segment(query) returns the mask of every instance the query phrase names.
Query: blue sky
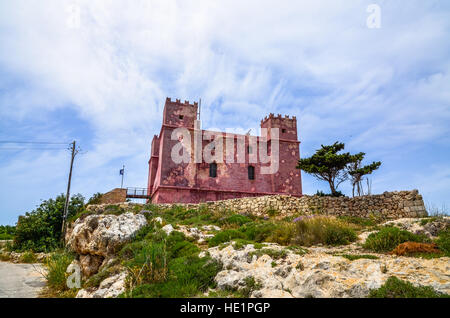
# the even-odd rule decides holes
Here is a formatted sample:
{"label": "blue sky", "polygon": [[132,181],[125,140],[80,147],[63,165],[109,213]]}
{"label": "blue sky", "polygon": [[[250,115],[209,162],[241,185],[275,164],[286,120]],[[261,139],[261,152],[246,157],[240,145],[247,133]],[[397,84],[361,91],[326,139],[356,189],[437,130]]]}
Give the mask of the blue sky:
{"label": "blue sky", "polygon": [[[384,164],[372,177],[372,191],[420,189],[427,205],[439,208],[450,205],[450,5],[448,1],[357,1],[106,1],[16,1],[0,1],[0,140],[69,142],[76,139],[83,151],[75,161],[72,191],[88,197],[96,192],[105,192],[120,185],[119,169],[126,164],[125,186],[146,186],[150,142],[153,135],[159,133],[162,116],[161,112],[166,96],[194,101],[202,98],[203,128],[256,128],[263,117],[271,112],[297,116],[302,156],[309,156],[321,145],[343,140],[349,152],[367,152],[367,161],[380,160]],[[43,200],[65,191],[70,154],[64,149],[11,149],[14,145],[0,144],[0,224],[15,224],[18,215],[31,210]],[[368,6],[373,2],[381,7],[381,29],[367,28]],[[327,189],[325,184],[303,174],[303,187],[306,194]],[[349,195],[349,185],[341,187]]]}

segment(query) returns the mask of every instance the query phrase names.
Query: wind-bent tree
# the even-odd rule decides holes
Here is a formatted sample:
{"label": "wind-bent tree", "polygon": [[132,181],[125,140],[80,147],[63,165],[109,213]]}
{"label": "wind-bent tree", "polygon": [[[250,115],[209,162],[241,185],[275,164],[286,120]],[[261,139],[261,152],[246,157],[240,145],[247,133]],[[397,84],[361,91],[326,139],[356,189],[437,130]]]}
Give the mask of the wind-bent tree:
{"label": "wind-bent tree", "polygon": [[335,142],[333,145],[327,146],[321,145],[321,148],[317,150],[315,154],[308,158],[299,159],[297,168],[315,176],[317,179],[326,181],[329,184],[333,197],[338,195],[337,187],[343,182],[348,179],[347,166],[357,159],[349,153],[338,153],[345,148],[344,143]]}
{"label": "wind-bent tree", "polygon": [[347,171],[350,176],[352,184],[352,195],[355,196],[355,188],[356,188],[358,196],[364,195],[362,184],[362,180],[364,176],[370,174],[381,166],[381,162],[374,162],[371,164],[362,167],[362,160],[364,159],[365,153],[362,152],[352,156],[354,157],[354,161],[349,164],[347,168]]}

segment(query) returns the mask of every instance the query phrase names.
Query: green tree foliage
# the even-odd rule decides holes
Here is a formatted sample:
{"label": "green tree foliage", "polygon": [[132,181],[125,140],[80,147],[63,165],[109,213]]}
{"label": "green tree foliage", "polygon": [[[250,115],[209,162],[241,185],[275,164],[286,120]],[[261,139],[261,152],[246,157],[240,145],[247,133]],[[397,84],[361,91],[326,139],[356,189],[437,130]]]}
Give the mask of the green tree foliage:
{"label": "green tree foliage", "polygon": [[341,153],[345,146],[345,143],[336,142],[332,145],[324,146],[323,144],[311,157],[300,159],[298,162],[297,168],[315,176],[317,179],[326,181],[329,184],[332,196],[338,196],[342,195],[337,189],[341,183],[349,179],[349,176],[356,178],[357,182],[361,181],[363,176],[371,173],[381,165],[381,162],[375,162],[372,164],[367,166],[361,167],[361,163],[366,153],[360,153],[353,155],[348,152]]}
{"label": "green tree foliage", "polygon": [[332,195],[338,195],[337,186],[349,178],[345,168],[356,159],[349,153],[337,153],[343,150],[345,146],[344,143],[335,142],[333,145],[327,146],[321,145],[321,148],[317,150],[315,154],[308,158],[299,159],[297,168],[315,176],[317,179],[327,181],[330,187]]}
{"label": "green tree foliage", "polygon": [[[48,251],[58,247],[61,237],[61,231],[65,199],[65,195],[61,194],[54,199],[49,199],[42,202],[36,209],[31,212],[27,212],[24,216],[19,216],[16,229],[13,245],[13,249],[18,251],[29,250],[36,252]],[[68,209],[68,217],[75,215],[84,208],[84,197],[78,194],[71,197]]]}
{"label": "green tree foliage", "polygon": [[100,204],[101,202],[101,200],[103,196],[103,194],[98,192],[98,193],[93,194],[93,196],[88,200],[87,205]]}
{"label": "green tree foliage", "polygon": [[8,240],[13,239],[15,232],[15,228],[14,226],[4,225],[6,226],[0,225],[0,240]]}
{"label": "green tree foliage", "polygon": [[361,152],[353,156],[355,160],[349,164],[347,168],[349,174],[351,178],[352,186],[352,195],[355,196],[355,188],[357,191],[357,196],[364,195],[361,182],[364,176],[367,175],[372,174],[372,172],[376,170],[381,166],[381,162],[374,162],[366,166],[362,166],[362,160],[364,159],[365,153]]}

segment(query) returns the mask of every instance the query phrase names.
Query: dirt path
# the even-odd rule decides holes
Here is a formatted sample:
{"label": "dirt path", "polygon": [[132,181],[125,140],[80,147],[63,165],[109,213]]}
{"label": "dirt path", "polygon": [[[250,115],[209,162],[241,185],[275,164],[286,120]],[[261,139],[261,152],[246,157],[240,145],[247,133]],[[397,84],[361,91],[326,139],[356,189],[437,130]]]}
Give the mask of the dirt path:
{"label": "dirt path", "polygon": [[0,262],[0,298],[33,298],[37,297],[40,291],[45,285],[45,280],[40,273],[42,269],[42,265],[38,264],[17,264],[6,262]]}

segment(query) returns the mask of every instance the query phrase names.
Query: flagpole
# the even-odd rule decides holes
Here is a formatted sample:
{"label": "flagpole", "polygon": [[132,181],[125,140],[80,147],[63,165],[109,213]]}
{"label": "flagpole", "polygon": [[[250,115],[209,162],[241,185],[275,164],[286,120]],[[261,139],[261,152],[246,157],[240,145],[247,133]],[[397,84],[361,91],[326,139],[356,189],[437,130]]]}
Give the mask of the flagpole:
{"label": "flagpole", "polygon": [[125,166],[123,164],[123,168],[122,172],[123,171],[122,175],[121,186],[121,190],[123,187],[123,183],[124,173],[125,169],[124,171]]}

